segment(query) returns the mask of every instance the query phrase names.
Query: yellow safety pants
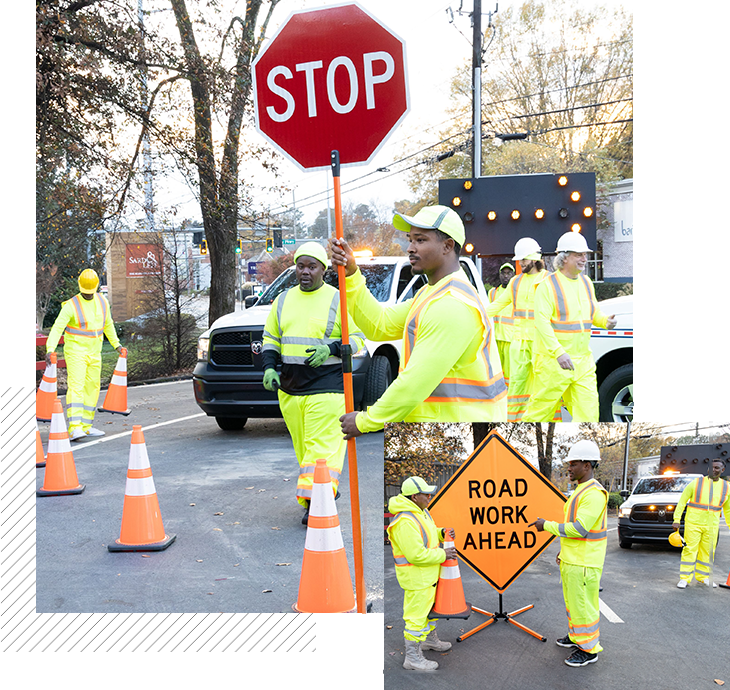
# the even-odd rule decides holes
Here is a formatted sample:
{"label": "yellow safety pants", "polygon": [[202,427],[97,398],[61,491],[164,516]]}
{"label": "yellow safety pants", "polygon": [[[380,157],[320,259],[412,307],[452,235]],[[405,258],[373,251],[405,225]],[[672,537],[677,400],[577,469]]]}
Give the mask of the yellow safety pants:
{"label": "yellow safety pants", "polygon": [[320,393],[303,396],[290,395],[279,389],[278,396],[281,410],[293,443],[294,449],[300,468],[296,494],[297,501],[305,508],[311,499],[315,466],[318,459],[325,459],[330,473],[333,492],[336,494],[343,465],[346,443],[343,439],[339,417],[345,414],[345,401],[344,394],[336,393]]}
{"label": "yellow safety pants", "polygon": [[434,604],[436,593],[436,585],[422,589],[414,590],[404,590],[403,618],[405,623],[404,632],[404,639],[412,641],[423,641],[436,626],[436,620],[427,618]]}
{"label": "yellow safety pants", "polygon": [[555,412],[560,406],[561,397],[574,422],[590,422],[597,423],[599,419],[599,410],[595,364],[591,352],[581,356],[570,355],[574,366],[574,370],[562,369],[554,356],[539,354],[534,356],[533,373],[534,378],[532,392],[522,422],[549,422],[554,420]]}
{"label": "yellow safety pants", "polygon": [[86,432],[92,427],[100,390],[101,360],[101,352],[88,349],[79,349],[64,346],[64,358],[66,362],[67,376],[66,410],[67,414],[69,437],[79,426]]}
{"label": "yellow safety pants", "polygon": [[497,339],[496,341],[504,378],[507,385],[509,385],[510,371],[510,341],[506,341]]}
{"label": "yellow safety pants", "polygon": [[600,644],[599,624],[600,620],[599,603],[599,592],[602,569],[570,564],[560,561],[560,571],[568,621],[569,635],[572,642],[586,652],[594,654],[603,650]]}
{"label": "yellow safety pants", "polygon": [[714,560],[714,553],[719,527],[719,521],[711,525],[701,525],[685,522],[684,538],[687,545],[681,551],[680,568],[680,579],[690,582],[694,575],[697,582],[704,583],[712,574],[712,567]]}

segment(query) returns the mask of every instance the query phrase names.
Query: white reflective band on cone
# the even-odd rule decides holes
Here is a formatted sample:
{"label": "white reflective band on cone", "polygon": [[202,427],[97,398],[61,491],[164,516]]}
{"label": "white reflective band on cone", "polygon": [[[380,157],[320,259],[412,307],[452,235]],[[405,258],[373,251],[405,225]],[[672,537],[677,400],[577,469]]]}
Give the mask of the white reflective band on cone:
{"label": "white reflective band on cone", "polygon": [[69,441],[68,437],[64,439],[49,439],[48,443],[47,454],[56,453],[60,453],[71,452],[70,439]]}
{"label": "white reflective band on cone", "polygon": [[131,478],[127,477],[126,484],[125,495],[130,496],[144,496],[156,494],[154,482],[152,477],[138,478]]}
{"label": "white reflective band on cone", "polygon": [[39,390],[46,392],[54,392],[55,387],[56,383],[55,381],[48,381],[44,378],[40,382]]}
{"label": "white reflective band on cone", "polygon": [[340,526],[328,528],[308,528],[305,543],[305,550],[320,552],[333,551],[344,548]]}
{"label": "white reflective band on cone", "polygon": [[120,356],[116,365],[115,369],[121,373],[124,372],[125,374],[127,370],[127,366],[126,364],[127,360],[126,357],[122,357]]}
{"label": "white reflective band on cone", "polygon": [[317,517],[329,517],[337,514],[331,483],[313,483],[312,498],[310,505],[310,515]]}
{"label": "white reflective band on cone", "polygon": [[131,444],[128,469],[135,470],[150,469],[150,464],[145,444],[138,444]]}
{"label": "white reflective band on cone", "polygon": [[67,431],[64,419],[62,414],[54,413],[56,414],[52,414],[51,422],[50,433],[61,433]]}
{"label": "white reflective band on cone", "polygon": [[126,375],[124,376],[120,376],[115,373],[112,377],[110,385],[116,385],[125,386],[126,384]]}
{"label": "white reflective band on cone", "polygon": [[447,580],[454,579],[459,579],[460,575],[458,566],[446,566],[442,564],[441,567],[439,578]]}

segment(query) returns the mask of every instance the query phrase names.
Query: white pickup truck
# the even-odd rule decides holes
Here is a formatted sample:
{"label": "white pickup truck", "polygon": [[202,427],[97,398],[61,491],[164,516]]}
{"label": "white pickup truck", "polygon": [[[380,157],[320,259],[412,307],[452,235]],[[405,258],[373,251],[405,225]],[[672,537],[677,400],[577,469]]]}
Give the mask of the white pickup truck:
{"label": "white pickup truck", "polygon": [[[251,307],[220,317],[198,339],[198,361],[192,376],[196,402],[207,415],[214,416],[221,430],[242,430],[248,418],[281,417],[276,394],[263,389],[262,346],[264,324],[276,296],[295,284],[294,268],[285,271],[271,284]],[[631,396],[632,346],[626,330],[616,331],[596,331],[591,335],[599,371],[599,393],[602,402],[601,417],[612,415],[604,421],[622,421],[630,417],[632,402]],[[400,341],[376,342],[367,340],[364,348],[353,356],[353,390],[356,409],[362,409],[376,401],[397,375],[400,357]],[[426,280],[424,276],[412,274],[408,257],[359,257],[358,263],[370,291],[382,304],[396,304],[413,297]],[[469,257],[460,257],[462,267],[486,304],[488,299],[476,267]],[[607,304],[616,300],[609,300],[601,306],[609,314],[616,313],[621,328],[631,320],[631,306]],[[330,268],[325,275],[326,281],[337,287],[337,273]]]}

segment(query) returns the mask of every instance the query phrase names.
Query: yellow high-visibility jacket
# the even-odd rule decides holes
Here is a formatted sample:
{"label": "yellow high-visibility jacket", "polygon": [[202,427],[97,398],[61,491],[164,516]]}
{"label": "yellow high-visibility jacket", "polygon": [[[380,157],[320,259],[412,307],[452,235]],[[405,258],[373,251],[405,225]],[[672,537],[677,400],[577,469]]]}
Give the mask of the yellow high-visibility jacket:
{"label": "yellow high-visibility jacket", "polygon": [[348,307],[357,325],[369,339],[379,341],[403,338],[399,375],[378,401],[365,412],[358,413],[356,423],[359,430],[364,433],[382,429],[385,422],[451,422],[506,421],[506,388],[491,320],[487,317],[478,294],[460,268],[434,285],[424,285],[413,299],[391,307],[383,307],[368,290],[364,278],[359,270],[346,280]]}
{"label": "yellow high-visibility jacket", "polygon": [[506,288],[495,301],[486,307],[487,315],[493,316],[501,311],[506,305],[513,305],[513,330],[511,340],[525,340],[532,341],[534,337],[534,298],[537,285],[548,275],[547,271],[543,270],[533,274],[522,273],[513,277]]}
{"label": "yellow high-visibility jacket", "polygon": [[534,299],[535,329],[536,333],[533,348],[533,355],[549,355],[556,358],[567,352],[569,355],[578,357],[590,354],[590,337],[592,324],[599,328],[607,328],[607,317],[598,306],[592,282],[582,273],[573,281],[559,271],[546,275],[537,286]]}
{"label": "yellow high-visibility jacket", "polygon": [[726,522],[730,528],[730,487],[727,482],[721,478],[715,481],[708,477],[700,477],[695,479],[686,486],[674,511],[673,522],[679,523],[686,508],[685,524],[714,527],[719,524],[720,511],[724,512]]}
{"label": "yellow high-visibility jacket", "polygon": [[[304,291],[296,286],[278,295],[267,318],[263,335],[264,367],[275,365],[278,359],[282,361],[281,387],[284,392],[293,395],[306,395],[316,393],[343,393],[342,363],[339,346],[342,336],[339,290],[324,282],[316,291]],[[330,355],[320,367],[311,367],[305,363],[310,354],[305,350],[323,344],[330,347]],[[356,328],[352,318],[348,317],[349,336],[353,355],[364,346],[364,337]]]}
{"label": "yellow high-visibility jacket", "polygon": [[588,567],[603,568],[607,546],[607,507],[608,493],[597,480],[593,479],[578,484],[564,506],[565,523],[545,521],[544,530],[561,538],[560,558],[562,562]]}
{"label": "yellow high-visibility jacket", "polygon": [[421,509],[409,498],[400,494],[388,500],[388,511],[394,515],[387,529],[395,562],[397,579],[402,589],[417,590],[431,586],[439,580],[440,564],[446,560],[446,551],[439,546],[444,537],[443,529],[437,528],[427,509]]}
{"label": "yellow high-visibility jacket", "polygon": [[[496,340],[510,342],[513,338],[514,322],[512,302],[508,303],[502,310],[493,315],[493,321]],[[493,303],[507,292],[507,287],[501,286],[491,288],[488,293],[489,304]],[[485,309],[489,315],[489,306],[485,304]]]}
{"label": "yellow high-visibility jacket", "polygon": [[112,317],[109,304],[105,296],[97,292],[92,300],[87,300],[79,293],[72,298],[62,303],[62,308],[49,334],[46,346],[46,352],[54,352],[62,335],[64,336],[64,349],[72,351],[85,351],[91,353],[99,353],[102,347],[104,334],[115,349],[120,345]]}

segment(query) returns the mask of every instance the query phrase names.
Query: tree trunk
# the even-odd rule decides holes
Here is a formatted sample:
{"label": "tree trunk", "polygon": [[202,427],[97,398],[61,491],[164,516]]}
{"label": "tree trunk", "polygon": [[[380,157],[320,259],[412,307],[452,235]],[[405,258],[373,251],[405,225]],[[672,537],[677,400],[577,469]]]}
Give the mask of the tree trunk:
{"label": "tree trunk", "polygon": [[472,423],[473,446],[476,449],[488,435],[491,430],[495,428],[496,424],[492,423]]}

